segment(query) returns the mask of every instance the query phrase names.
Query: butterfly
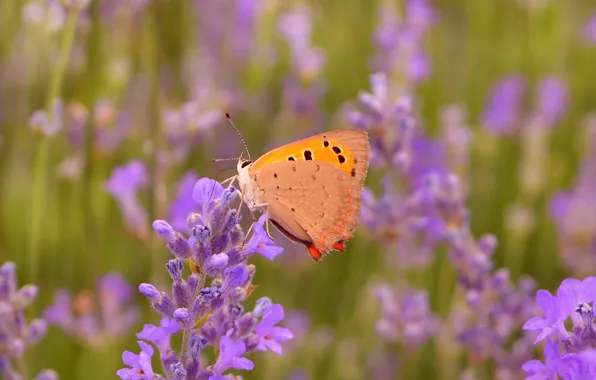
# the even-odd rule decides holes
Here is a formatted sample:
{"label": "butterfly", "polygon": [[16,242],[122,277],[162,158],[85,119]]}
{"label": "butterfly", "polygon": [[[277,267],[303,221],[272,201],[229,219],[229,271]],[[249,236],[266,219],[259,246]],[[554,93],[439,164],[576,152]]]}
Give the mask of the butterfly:
{"label": "butterfly", "polygon": [[367,132],[355,129],[343,129],[328,132],[293,142],[270,151],[254,161],[240,158],[237,165],[238,179],[243,200],[252,211],[266,212],[269,220],[285,236],[292,241],[304,245],[313,259],[317,261],[333,250],[343,251],[345,242],[352,238],[359,221],[361,206],[361,195],[369,163],[370,146]]}

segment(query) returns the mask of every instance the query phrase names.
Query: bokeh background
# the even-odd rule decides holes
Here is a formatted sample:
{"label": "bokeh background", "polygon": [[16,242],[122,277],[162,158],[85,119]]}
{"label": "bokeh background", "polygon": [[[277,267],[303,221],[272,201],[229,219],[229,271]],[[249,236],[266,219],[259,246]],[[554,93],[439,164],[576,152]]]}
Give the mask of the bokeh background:
{"label": "bokeh background", "polygon": [[[253,156],[286,142],[334,128],[365,127],[371,132],[374,152],[383,141],[396,149],[396,159],[389,165],[375,154],[366,185],[375,196],[398,194],[387,204],[399,206],[418,186],[410,173],[405,176],[400,164],[438,168],[458,176],[457,207],[469,210],[469,229],[476,238],[491,233],[498,241],[486,279],[506,267],[513,286],[531,289],[523,295],[531,305],[535,288],[553,290],[564,277],[592,275],[596,269],[596,118],[590,114],[596,110],[596,3],[586,0],[405,0],[399,1],[345,0],[310,1],[250,0],[93,0],[88,4],[82,0],[4,0],[0,2],[0,262],[15,261],[20,284],[37,283],[40,295],[27,316],[37,316],[53,302],[54,293],[63,287],[75,295],[75,309],[83,315],[101,306],[95,296],[98,280],[107,273],[119,271],[135,290],[141,281],[168,285],[164,265],[171,255],[151,228],[151,220],[176,218],[172,210],[200,175],[222,180],[234,174],[235,161],[212,163],[212,158],[237,158],[244,148],[222,112],[230,112]],[[508,359],[478,347],[495,344],[485,332],[496,317],[488,316],[482,327],[462,333],[457,310],[465,299],[472,314],[483,308],[482,303],[472,305],[450,244],[406,236],[411,230],[396,232],[400,220],[382,220],[379,212],[367,216],[347,250],[314,264],[303,248],[277,239],[287,250],[273,262],[258,257],[255,298],[268,296],[285,306],[286,323],[296,334],[280,358],[271,353],[254,353],[255,371],[241,373],[248,379],[389,379],[524,378],[514,355],[527,358],[533,353],[532,339],[522,340],[521,321],[511,316],[503,346]],[[63,379],[114,379],[124,349],[136,350],[134,334],[145,324],[159,321],[144,298],[135,295],[129,303],[137,305],[141,314],[129,328],[112,334],[98,330],[96,338],[77,336],[51,326],[45,339],[27,354],[25,364],[31,374],[42,368],[55,368]],[[392,122],[379,121],[395,104],[426,142],[410,151],[391,139]],[[371,92],[371,74],[384,72],[388,81],[386,106],[363,92]],[[383,321],[389,307],[381,294],[390,290],[398,300],[401,317]],[[421,291],[411,302],[403,294]],[[363,123],[363,114],[374,116]]]}

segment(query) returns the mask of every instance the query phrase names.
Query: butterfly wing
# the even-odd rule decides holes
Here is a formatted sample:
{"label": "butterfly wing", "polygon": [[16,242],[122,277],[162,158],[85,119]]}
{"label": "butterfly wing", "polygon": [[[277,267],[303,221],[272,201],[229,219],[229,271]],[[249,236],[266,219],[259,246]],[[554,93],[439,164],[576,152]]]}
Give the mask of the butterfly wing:
{"label": "butterfly wing", "polygon": [[365,179],[369,161],[370,146],[367,132],[356,129],[339,129],[310,137],[302,140],[296,141],[275,149],[262,156],[251,165],[251,172],[256,173],[275,162],[296,161],[310,161],[325,162],[346,172],[362,186]]}
{"label": "butterfly wing", "polygon": [[276,162],[265,166],[254,175],[264,201],[268,204],[269,218],[281,231],[292,240],[304,244],[313,258],[317,260],[334,249],[343,250],[343,242],[351,239],[359,220],[361,205],[361,194],[363,183],[363,176],[354,177],[349,173],[330,163],[307,160],[303,162],[291,161]]}

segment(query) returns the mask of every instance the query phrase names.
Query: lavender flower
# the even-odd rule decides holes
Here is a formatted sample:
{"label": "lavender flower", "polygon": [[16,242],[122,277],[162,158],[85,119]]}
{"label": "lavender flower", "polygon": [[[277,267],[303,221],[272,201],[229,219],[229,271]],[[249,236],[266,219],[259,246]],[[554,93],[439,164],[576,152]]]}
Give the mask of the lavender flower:
{"label": "lavender flower", "polygon": [[434,316],[429,309],[428,298],[426,292],[420,291],[402,291],[397,298],[390,286],[386,285],[378,286],[376,293],[381,305],[381,318],[377,321],[376,328],[377,332],[383,339],[394,342],[398,342],[409,348],[415,348],[420,346],[434,335],[438,327],[438,318]]}
{"label": "lavender flower", "polygon": [[431,64],[423,48],[423,41],[428,29],[436,23],[438,15],[427,0],[407,0],[405,6],[405,17],[400,19],[395,8],[388,5],[383,5],[379,11],[380,23],[375,32],[374,40],[377,50],[376,55],[372,58],[371,65],[374,71],[379,71],[385,73],[390,77],[399,76],[405,81],[404,86],[417,83],[429,77],[431,73]]}
{"label": "lavender flower", "polygon": [[488,103],[484,111],[482,124],[487,131],[496,135],[511,134],[516,128],[521,119],[522,113],[523,98],[526,91],[526,83],[524,78],[520,75],[509,75],[501,79],[493,85]]}
{"label": "lavender flower", "polygon": [[[523,364],[522,369],[534,378],[549,378],[545,376],[554,378],[558,375],[565,379],[575,380],[593,378],[596,374],[596,356],[593,348],[596,344],[596,333],[594,322],[593,304],[596,299],[596,277],[587,277],[582,281],[575,279],[567,279],[562,282],[557,291],[557,297],[552,296],[547,290],[538,290],[536,297],[545,314],[545,319],[537,317],[530,319],[523,328],[539,332],[537,342],[546,339],[544,351],[545,363],[535,360],[531,360]],[[566,329],[567,321],[571,318],[571,329]]]}
{"label": "lavender flower", "polygon": [[133,292],[131,287],[120,274],[110,273],[99,279],[96,296],[90,291],[81,291],[73,298],[67,290],[63,289],[58,290],[54,296],[54,303],[44,310],[44,317],[50,325],[55,325],[85,344],[94,347],[104,346],[117,339],[127,332],[138,321],[139,311],[135,306],[130,306],[133,296]]}
{"label": "lavender flower", "polygon": [[[256,270],[254,265],[247,265],[247,258],[257,253],[273,260],[281,251],[268,236],[263,227],[265,216],[261,217],[252,227],[252,234],[249,239],[244,239],[244,233],[239,225],[240,217],[235,210],[227,208],[237,195],[237,190],[232,187],[224,188],[217,182],[203,177],[195,183],[192,193],[195,204],[184,205],[180,201],[179,208],[198,211],[187,216],[188,229],[193,233],[187,238],[164,221],[158,220],[153,223],[154,228],[166,242],[169,249],[175,257],[165,264],[173,284],[170,292],[161,291],[150,284],[140,284],[139,291],[151,301],[153,307],[162,317],[160,326],[147,324],[137,338],[142,339],[140,355],[125,353],[124,362],[130,368],[119,370],[118,375],[125,380],[134,371],[145,366],[154,349],[144,342],[150,342],[158,348],[164,377],[168,379],[207,379],[223,377],[229,369],[251,370],[254,365],[245,355],[257,350],[271,350],[281,355],[281,343],[291,339],[294,335],[287,329],[275,325],[283,319],[284,313],[282,306],[271,302],[268,298],[259,298],[253,311],[245,312],[244,303],[255,287],[252,283]],[[198,355],[209,346],[219,348],[219,355],[214,365],[204,365]],[[182,346],[178,352],[170,346],[170,336],[182,333]],[[184,275],[185,263],[191,271],[189,276]],[[153,375],[153,368],[147,367],[147,371]]]}
{"label": "lavender flower", "polygon": [[106,182],[105,187],[106,191],[114,197],[118,204],[124,219],[126,228],[136,236],[143,237],[148,234],[147,225],[147,215],[145,210],[139,200],[137,192],[147,185],[147,176],[146,169],[143,163],[139,161],[132,161],[125,165],[116,167],[113,171],[110,179]]}
{"label": "lavender flower", "polygon": [[588,43],[592,45],[596,45],[596,15],[592,15],[583,28],[583,34],[582,32],[584,38]]}
{"label": "lavender flower", "polygon": [[536,101],[535,117],[539,118],[541,124],[548,128],[552,127],[558,123],[565,114],[567,110],[569,94],[566,83],[562,78],[555,76],[548,76],[550,77],[543,78],[538,85]]}
{"label": "lavender flower", "polygon": [[[5,262],[0,268],[0,375],[7,379],[21,379],[24,374],[20,374],[13,368],[12,361],[22,360],[26,351],[38,343],[46,335],[47,322],[40,318],[27,322],[24,311],[37,299],[38,288],[34,285],[26,285],[18,289],[16,281],[15,264],[11,262]],[[37,378],[58,379],[55,371],[45,370],[39,374]]]}
{"label": "lavender flower", "polygon": [[[113,103],[110,100],[104,99],[97,102],[92,111],[91,118],[93,138],[93,148],[101,154],[108,154],[118,147],[130,131],[130,117],[128,113],[124,111],[118,111]],[[68,139],[73,146],[80,150],[84,149],[85,141],[85,133],[86,123],[88,123],[89,113],[83,104],[77,102],[73,102],[66,107],[66,116],[65,127]]]}
{"label": "lavender flower", "polygon": [[596,162],[596,118],[589,118],[586,124],[585,140],[587,141],[587,150],[572,188],[566,191],[559,191],[550,199],[549,212],[551,219],[556,223],[558,246],[564,265],[579,274],[590,274],[596,272],[596,264],[593,259],[596,249],[596,171],[594,170]]}
{"label": "lavender flower", "polygon": [[55,100],[52,106],[49,116],[46,111],[42,110],[35,111],[29,120],[29,126],[32,130],[41,132],[44,135],[48,137],[52,136],[62,129],[62,122],[63,105],[61,100]]}

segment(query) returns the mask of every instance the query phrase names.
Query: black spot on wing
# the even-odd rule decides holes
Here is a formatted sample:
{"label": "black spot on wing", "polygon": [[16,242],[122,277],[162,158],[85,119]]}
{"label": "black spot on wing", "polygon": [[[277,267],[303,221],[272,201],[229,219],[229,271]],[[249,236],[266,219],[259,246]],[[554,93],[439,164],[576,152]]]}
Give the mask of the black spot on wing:
{"label": "black spot on wing", "polygon": [[338,155],[338,160],[340,164],[342,164],[346,162],[346,160],[344,156],[342,155]]}
{"label": "black spot on wing", "polygon": [[312,152],[309,150],[305,150],[304,152],[304,156],[305,160],[311,160],[313,159]]}
{"label": "black spot on wing", "polygon": [[288,161],[296,161],[296,160],[293,156],[289,156],[288,159]]}
{"label": "black spot on wing", "polygon": [[340,147],[334,146],[333,145],[332,149],[335,154],[340,154],[342,151]]}
{"label": "black spot on wing", "polygon": [[351,176],[354,177],[356,176],[356,172],[355,168],[352,168],[351,172]]}
{"label": "black spot on wing", "polygon": [[329,147],[329,145],[330,145],[328,141],[325,140],[323,143],[324,148],[325,147]]}

